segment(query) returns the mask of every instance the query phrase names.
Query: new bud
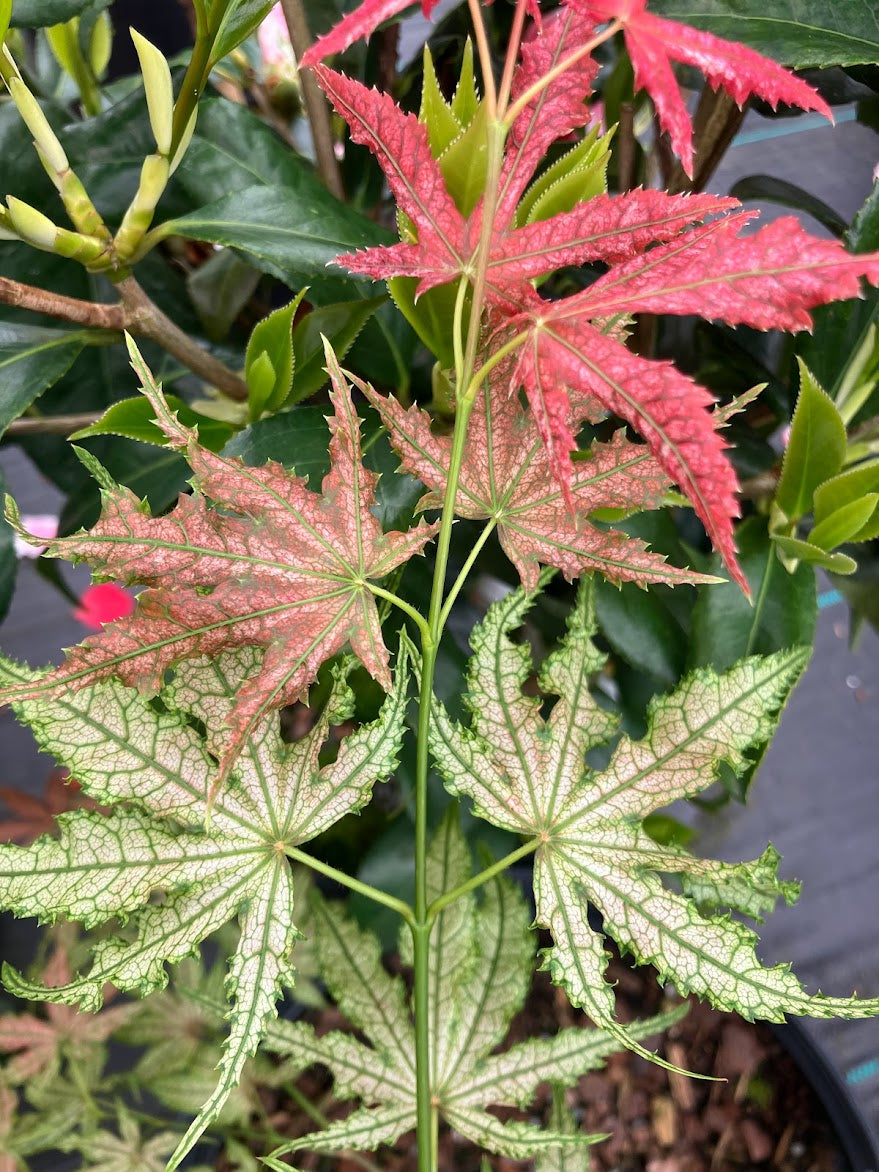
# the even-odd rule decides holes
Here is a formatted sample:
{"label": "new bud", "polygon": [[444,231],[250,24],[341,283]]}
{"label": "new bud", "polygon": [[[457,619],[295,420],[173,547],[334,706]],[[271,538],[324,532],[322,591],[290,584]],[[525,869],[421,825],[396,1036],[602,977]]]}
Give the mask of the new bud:
{"label": "new bud", "polygon": [[126,212],[115,238],[114,244],[118,256],[127,260],[133,255],[151,224],[156,206],[167,185],[170,171],[168,159],[163,155],[152,155],[147,157],[143,163],[139,187]]}
{"label": "new bud", "polygon": [[172,176],[183,159],[194,135],[196,124],[198,111],[198,107],[196,106],[185,128],[176,152],[171,162],[170,173]]}
{"label": "new bud", "polygon": [[7,199],[8,215],[13,227],[20,238],[40,249],[54,252],[56,239],[59,231],[58,227],[47,217],[28,204],[10,195]]}
{"label": "new bud", "polygon": [[22,118],[30,131],[50,173],[61,174],[70,168],[66,154],[39,105],[24,83],[18,78],[11,78],[8,84],[9,91]]}
{"label": "new bud", "polygon": [[143,77],[150,122],[159,153],[166,156],[170,154],[172,142],[172,129],[174,105],[172,80],[169,66],[163,54],[149,41],[135,30],[131,29],[131,34],[138,56]]}

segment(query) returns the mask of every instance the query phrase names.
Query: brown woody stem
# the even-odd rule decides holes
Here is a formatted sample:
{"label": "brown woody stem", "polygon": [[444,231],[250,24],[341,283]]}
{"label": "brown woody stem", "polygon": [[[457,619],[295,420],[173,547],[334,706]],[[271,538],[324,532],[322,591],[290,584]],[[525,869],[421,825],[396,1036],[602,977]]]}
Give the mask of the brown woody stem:
{"label": "brown woody stem", "polygon": [[127,328],[122,304],[100,304],[72,298],[19,282],[0,276],[0,303],[52,316],[71,323],[89,327],[121,331]]}
{"label": "brown woody stem", "polygon": [[[311,70],[300,71],[300,77],[305,108],[312,135],[318,171],[329,191],[340,200],[344,200],[345,194],[341,174],[335,154],[330,110],[325,97]],[[301,0],[280,0],[295,56],[299,61],[310,46],[312,41],[306,15]]]}
{"label": "brown woody stem", "polygon": [[6,429],[5,435],[22,435],[46,434],[69,435],[97,421],[103,412],[85,412],[76,414],[46,416],[24,417],[12,421]]}
{"label": "brown woody stem", "polygon": [[58,294],[0,276],[0,303],[48,315],[73,324],[91,328],[131,333],[154,341],[194,373],[235,401],[246,401],[248,396],[247,386],[243,379],[193,341],[165,314],[152,301],[133,277],[129,276],[118,283],[121,301],[114,304],[94,303]]}
{"label": "brown woody stem", "polygon": [[237,401],[247,401],[248,389],[244,380],[198,345],[152,302],[132,275],[117,284],[125,314],[126,329],[133,334],[145,337],[155,342],[177,359],[190,370],[214,386],[226,396]]}

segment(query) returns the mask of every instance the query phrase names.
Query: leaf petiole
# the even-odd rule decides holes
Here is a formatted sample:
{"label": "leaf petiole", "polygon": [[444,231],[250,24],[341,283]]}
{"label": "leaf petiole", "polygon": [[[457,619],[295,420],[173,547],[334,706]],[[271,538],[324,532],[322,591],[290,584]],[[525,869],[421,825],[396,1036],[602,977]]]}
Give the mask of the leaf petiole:
{"label": "leaf petiole", "polygon": [[490,881],[498,875],[503,873],[515,863],[527,857],[540,847],[540,839],[535,837],[472,877],[464,883],[452,889],[436,899],[430,906],[427,913],[428,920],[431,924],[442,910],[465,895]]}
{"label": "leaf petiole", "polygon": [[284,852],[288,858],[361,895],[396,912],[410,927],[414,927],[415,922],[413,910],[409,904],[381,890],[354,878],[291,845],[284,845]]}
{"label": "leaf petiole", "polygon": [[365,584],[372,594],[387,601],[398,608],[417,624],[422,640],[430,640],[430,627],[422,615],[410,604],[395,593],[384,588],[370,581]]}
{"label": "leaf petiole", "polygon": [[606,26],[604,30],[563,59],[536,82],[522,93],[508,109],[499,112],[505,128],[509,129],[530,103],[542,93],[559,77],[578,62],[593,53],[594,49],[609,40],[624,27],[622,22],[618,18]]}

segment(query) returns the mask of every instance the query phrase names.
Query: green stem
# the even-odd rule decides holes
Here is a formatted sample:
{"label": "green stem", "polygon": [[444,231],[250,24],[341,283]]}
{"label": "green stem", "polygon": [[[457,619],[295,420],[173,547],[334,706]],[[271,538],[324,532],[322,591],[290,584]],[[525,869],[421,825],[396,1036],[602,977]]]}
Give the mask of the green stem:
{"label": "green stem", "polygon": [[496,518],[492,518],[488,522],[473,547],[458,576],[447,594],[441,614],[441,623],[444,627],[451,609],[466,581],[477,559],[490,535],[494,532],[497,524]]}
{"label": "green stem", "polygon": [[458,899],[488,882],[517,862],[533,853],[538,849],[541,843],[539,838],[534,838],[458,886],[438,897],[428,908],[428,917],[432,924],[440,912]]}
{"label": "green stem", "polygon": [[414,607],[395,593],[384,588],[372,582],[367,582],[366,585],[372,594],[389,602],[396,606],[416,623],[423,641],[430,637],[430,629],[426,620]]}
{"label": "green stem", "polygon": [[215,31],[212,27],[203,31],[199,30],[193,50],[174,108],[172,127],[172,140],[169,158],[173,160],[208,80],[211,68],[211,53],[214,45]]}
{"label": "green stem", "polygon": [[405,922],[411,926],[414,922],[412,909],[407,903],[353,877],[321,861],[291,845],[284,845],[284,852],[289,858],[369,899],[394,911],[402,917]]}

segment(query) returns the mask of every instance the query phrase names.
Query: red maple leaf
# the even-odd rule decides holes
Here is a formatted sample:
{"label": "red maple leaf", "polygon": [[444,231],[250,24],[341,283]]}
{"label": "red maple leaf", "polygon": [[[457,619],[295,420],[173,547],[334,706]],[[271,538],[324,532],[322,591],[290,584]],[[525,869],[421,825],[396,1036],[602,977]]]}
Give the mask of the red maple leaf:
{"label": "red maple leaf", "polygon": [[[53,1071],[66,1049],[74,1056],[105,1040],[138,1010],[136,1006],[124,1005],[95,1014],[82,1012],[71,1006],[46,1002],[46,1019],[38,1018],[34,1013],[0,1015],[0,1052],[14,1055],[6,1065],[5,1072],[9,1079],[17,1083],[29,1082],[42,1073]],[[48,986],[67,985],[73,977],[66,948],[60,945],[54,951],[42,975],[43,982]]]}
{"label": "red maple leaf", "polygon": [[[321,37],[306,51],[301,60],[301,66],[312,66],[322,59],[345,50],[357,40],[369,37],[378,26],[414,6],[415,0],[365,0],[355,10],[347,15],[325,35]],[[422,13],[429,18],[438,0],[421,0]]]}
{"label": "red maple leaf", "polygon": [[[574,436],[568,424],[568,388],[587,392],[642,433],[663,470],[686,492],[733,575],[744,585],[735,560],[731,521],[737,514],[735,477],[724,453],[725,446],[708,411],[710,395],[668,364],[638,358],[603,332],[608,320],[638,312],[689,313],[762,328],[807,328],[811,307],[856,294],[861,275],[879,281],[875,259],[847,255],[839,244],[816,240],[787,221],[745,238],[738,235],[747,215],[729,216],[693,229],[692,225],[733,210],[736,201],[703,195],[684,197],[639,190],[619,196],[601,196],[546,220],[512,230],[517,204],[551,141],[585,124],[594,66],[584,59],[554,79],[518,116],[508,136],[487,270],[486,296],[501,340],[519,334],[524,342],[506,395],[526,391],[555,476],[571,508]],[[352,271],[378,279],[401,275],[419,279],[418,292],[474,274],[483,212],[481,204],[465,219],[447,191],[424,127],[389,98],[319,66],[319,79],[356,140],[375,153],[400,207],[412,225],[412,240],[338,259]],[[709,81],[723,80],[732,60],[746,62],[742,82],[729,81],[736,98],[754,91],[770,99],[813,104],[811,90],[780,67],[740,48],[647,15],[640,0],[623,7],[614,0],[573,0],[524,45],[512,92],[521,94],[587,39],[596,21],[618,16],[639,45],[651,35],[669,56],[692,60],[697,43]],[[531,282],[563,265],[599,261],[612,267],[582,294],[552,303],[540,299]],[[661,40],[680,33],[673,46]]]}
{"label": "red maple leaf", "polygon": [[691,121],[670,63],[675,61],[695,66],[703,73],[712,87],[725,89],[740,106],[752,95],[762,98],[774,108],[780,103],[817,111],[833,121],[832,111],[816,90],[781,66],[744,45],[728,41],[678,22],[658,17],[646,11],[647,0],[563,0],[569,6],[595,22],[618,20],[623,26],[626,45],[632,63],[636,88],[643,88],[651,95],[661,128],[668,133],[673,148],[688,175],[692,177],[694,164]]}
{"label": "red maple leaf", "polygon": [[[612,581],[664,582],[674,584],[699,580],[699,576],[670,565],[641,542],[621,532],[598,527],[588,519],[597,509],[616,508],[631,512],[659,508],[668,486],[668,478],[644,446],[633,444],[618,432],[609,443],[594,443],[589,458],[575,463],[570,482],[571,510],[564,508],[562,486],[550,474],[534,414],[521,408],[517,397],[508,393],[505,376],[498,374],[495,383],[478,397],[470,418],[455,510],[460,517],[494,520],[502,547],[515,566],[527,591],[536,589],[540,565],[556,566],[570,581],[583,572],[597,570]],[[380,413],[405,469],[419,478],[431,491],[422,499],[420,508],[439,508],[445,491],[452,444],[451,436],[434,434],[429,414],[416,406],[405,410],[397,400],[363,386],[364,392]],[[578,395],[566,407],[564,425],[573,431],[594,414],[595,402]]]}
{"label": "red maple leaf", "polygon": [[95,464],[104,492],[102,515],[92,530],[51,542],[49,554],[91,564],[101,575],[145,584],[135,611],[72,649],[63,665],[38,681],[5,690],[6,702],[70,686],[81,687],[113,676],[148,693],[159,689],[166,670],[184,658],[213,654],[225,647],[252,645],[266,649],[260,671],[241,687],[225,735],[217,785],[225,778],[247,736],[264,713],[304,696],[322,663],[349,642],[369,672],[389,691],[392,683],[378,612],[366,580],[383,577],[421,550],[436,528],[422,523],[407,532],[384,533],[372,513],[378,476],[362,467],[359,424],[348,386],[329,347],[326,358],[332,381],[331,468],[318,494],[302,479],[274,462],[255,469],[205,449],[167,406],[137,350],[132,346],[133,363],[169,445],[185,451],[193,471],[194,495],[182,497],[170,514],[153,519],[133,492],[118,486]]}

